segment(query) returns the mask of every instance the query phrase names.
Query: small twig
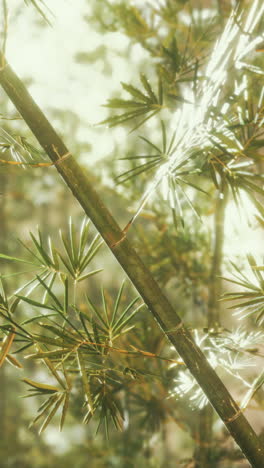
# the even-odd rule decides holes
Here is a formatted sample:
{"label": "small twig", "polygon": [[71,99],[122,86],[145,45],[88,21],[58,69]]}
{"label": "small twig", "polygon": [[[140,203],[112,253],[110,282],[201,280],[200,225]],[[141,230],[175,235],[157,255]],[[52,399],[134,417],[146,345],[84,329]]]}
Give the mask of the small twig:
{"label": "small twig", "polygon": [[122,354],[126,354],[133,355],[137,354],[142,355],[146,357],[154,358],[164,360],[168,362],[175,363],[180,365],[184,365],[186,364],[182,361],[166,358],[150,352],[139,349],[132,345],[129,346],[135,351],[124,350],[126,349],[117,348],[103,343],[98,343],[85,340],[86,341],[81,341],[77,346],[78,350],[82,345],[87,345],[98,346],[110,350],[108,351],[113,351],[118,352]]}
{"label": "small twig", "polygon": [[9,161],[1,159],[0,158],[0,163],[4,164],[13,165],[17,165],[21,166],[27,165],[33,168],[55,166],[59,164],[64,160],[71,156],[71,154],[72,153],[68,152],[65,154],[57,160],[53,162],[41,162],[35,163],[16,161]]}
{"label": "small twig", "polygon": [[133,219],[135,218],[132,218],[125,227],[122,231],[122,235],[123,234],[121,238],[113,244],[112,243],[111,248],[113,248],[120,244],[126,237],[126,235],[133,222]]}

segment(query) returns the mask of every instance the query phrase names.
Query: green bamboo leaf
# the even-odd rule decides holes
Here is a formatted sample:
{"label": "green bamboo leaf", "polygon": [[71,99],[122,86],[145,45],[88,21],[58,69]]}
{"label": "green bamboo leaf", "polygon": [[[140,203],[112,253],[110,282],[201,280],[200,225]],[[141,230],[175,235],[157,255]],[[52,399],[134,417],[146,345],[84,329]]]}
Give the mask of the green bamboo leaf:
{"label": "green bamboo leaf", "polygon": [[239,212],[241,213],[241,200],[239,192],[236,186],[235,186],[231,183],[229,183],[229,187],[231,188],[232,195],[235,203],[237,207]]}
{"label": "green bamboo leaf", "polygon": [[129,156],[121,158],[118,158],[118,160],[125,160],[127,161],[139,159],[147,159],[160,158],[160,154],[145,154],[147,155],[133,156]]}
{"label": "green bamboo leaf", "polygon": [[[71,266],[74,272],[75,267],[74,260],[72,253],[71,247],[68,241],[65,237],[61,231],[60,230],[60,235],[65,251]],[[60,258],[62,257],[60,254]]]}
{"label": "green bamboo leaf", "polygon": [[125,328],[122,326],[123,327],[119,330],[121,331],[117,330],[114,336],[114,339],[116,339],[122,335],[126,334],[131,330],[135,328],[135,325],[130,325],[132,326],[129,326]]}
{"label": "green bamboo leaf", "polygon": [[263,323],[264,315],[264,308],[262,309],[261,310],[256,319],[256,323],[261,325]]}
{"label": "green bamboo leaf", "polygon": [[84,217],[81,227],[80,232],[79,248],[78,255],[79,263],[80,261],[80,260],[83,256],[84,251],[87,244],[88,237],[90,228],[90,221],[88,218]]}
{"label": "green bamboo leaf", "polygon": [[50,257],[54,266],[55,270],[58,271],[59,269],[59,263],[57,251],[55,247],[53,245],[50,236],[48,237],[48,241],[50,252]]}
{"label": "green bamboo leaf", "polygon": [[116,125],[122,124],[128,121],[129,120],[139,117],[149,112],[151,108],[144,107],[140,109],[140,108],[134,111],[125,112],[125,113],[112,117],[111,117],[103,122],[101,123],[109,123],[109,126],[112,127]]}
{"label": "green bamboo leaf", "polygon": [[158,97],[159,105],[163,105],[163,86],[162,81],[160,76],[158,84]]}
{"label": "green bamboo leaf", "polygon": [[53,408],[43,423],[39,431],[39,435],[40,434],[46,429],[48,425],[51,421],[55,415],[57,411],[61,405],[64,399],[64,394],[62,394],[58,399],[56,403],[55,403]]}
{"label": "green bamboo leaf", "polygon": [[76,238],[77,238],[76,230],[72,222],[72,218],[70,216],[69,225],[69,232],[70,242],[71,252],[73,260],[73,265],[75,268],[77,264],[78,254],[77,242]]}
{"label": "green bamboo leaf", "polygon": [[[58,395],[59,394],[53,394],[47,398],[48,399],[44,401],[38,409],[37,412],[40,414],[43,410],[45,408],[48,406],[50,401],[54,402],[57,399]],[[33,424],[35,421],[35,420],[31,423]]]}
{"label": "green bamboo leaf", "polygon": [[175,147],[174,149],[173,146],[176,136],[176,130],[172,135],[169,145],[168,149],[167,150],[167,154],[170,155],[175,151]]}
{"label": "green bamboo leaf", "polygon": [[107,330],[107,325],[106,321],[105,321],[100,313],[94,305],[88,296],[86,294],[86,299],[92,310],[95,314],[99,320],[104,326]]}
{"label": "green bamboo leaf", "polygon": [[82,324],[84,330],[88,338],[88,341],[92,342],[92,340],[93,342],[92,337],[86,326],[85,321],[82,314],[79,311],[79,317]]}
{"label": "green bamboo leaf", "polygon": [[257,266],[256,260],[254,259],[253,255],[249,254],[247,254],[247,259],[253,273],[255,277],[261,286],[264,285],[264,280],[260,271],[256,268]]}
{"label": "green bamboo leaf", "polygon": [[65,275],[61,275],[61,278],[63,282],[64,286],[64,297],[63,312],[66,316],[67,315],[69,306],[69,286],[68,277]]}
{"label": "green bamboo leaf", "polygon": [[[225,145],[225,150],[226,148],[230,149],[234,148],[238,151],[241,151],[240,144],[239,146],[238,142],[235,137],[234,134],[230,135],[227,135],[227,134],[223,132],[220,133],[216,132],[215,131],[213,136],[217,138]],[[213,137],[212,140],[213,144],[217,144],[218,142]]]}
{"label": "green bamboo leaf", "polygon": [[168,97],[169,97],[181,103],[185,103],[188,104],[193,105],[194,103],[184,98],[183,96],[174,94],[175,93],[168,93]]}
{"label": "green bamboo leaf", "polygon": [[[242,281],[237,281],[231,278],[221,277],[220,278],[231,283],[236,284],[240,286],[248,288],[253,289],[253,288],[251,283],[247,283]],[[255,285],[254,288],[257,292],[258,290],[258,289]]]}
{"label": "green bamboo leaf", "polygon": [[[160,112],[161,108],[158,108],[155,110],[144,119],[139,122],[140,123],[136,125],[136,126],[131,129],[129,133],[131,133],[136,130],[147,121],[150,119],[159,112]],[[150,110],[152,110],[151,108]]]}
{"label": "green bamboo leaf", "polygon": [[244,279],[245,283],[250,284],[247,279],[246,275],[242,272],[240,267],[233,262],[231,260],[230,263],[234,269],[235,269],[238,274],[236,277],[237,279],[242,278]]}
{"label": "green bamboo leaf", "polygon": [[40,322],[39,325],[43,328],[47,330],[48,330],[56,336],[54,337],[61,337],[63,341],[64,339],[65,341],[65,346],[67,342],[74,344],[78,343],[77,342],[77,339],[75,335],[68,330],[65,330],[65,328],[58,326],[54,326],[44,323]]}
{"label": "green bamboo leaf", "polygon": [[104,315],[105,315],[106,322],[109,328],[110,321],[109,323],[109,317],[107,303],[105,297],[105,293],[103,287],[101,289],[101,294],[103,306]]}
{"label": "green bamboo leaf", "polygon": [[48,357],[44,357],[43,360],[47,367],[50,371],[54,377],[64,390],[65,389],[66,389],[65,383],[64,383],[59,374]]}
{"label": "green bamboo leaf", "polygon": [[[39,397],[40,395],[40,393],[36,391],[35,393],[33,392],[27,395],[22,396],[21,398],[27,399],[25,398],[31,398],[35,396]],[[43,396],[42,394],[41,396]]]}
{"label": "green bamboo leaf", "polygon": [[171,197],[171,202],[172,212],[174,223],[177,230],[178,228],[179,220],[180,218],[180,224],[184,229],[184,219],[182,210],[182,206],[178,193],[175,180],[171,177],[169,180],[169,185]]}
{"label": "green bamboo leaf", "polygon": [[39,233],[39,243],[37,240],[35,236],[30,231],[30,236],[35,246],[41,257],[42,261],[45,265],[49,267],[51,266],[55,267],[54,266],[51,259],[44,249],[42,244],[42,240],[40,230]]}
{"label": "green bamboo leaf", "polygon": [[13,355],[7,354],[6,359],[10,364],[17,368],[22,369],[23,367],[23,366]]}
{"label": "green bamboo leaf", "polygon": [[179,189],[183,192],[182,193],[193,212],[200,221],[202,221],[201,217],[197,209],[192,202],[186,192],[186,190],[185,192],[179,183],[178,185]]}
{"label": "green bamboo leaf", "polygon": [[36,307],[45,309],[54,310],[54,307],[50,306],[47,305],[31,299],[27,297],[23,296],[17,295],[18,298],[23,301],[26,302],[31,305]]}
{"label": "green bamboo leaf", "polygon": [[158,152],[158,154],[159,156],[162,152],[160,148],[158,147],[145,137],[141,136],[139,136],[140,139],[149,145],[153,148]]}
{"label": "green bamboo leaf", "polygon": [[[247,191],[247,193],[253,190],[254,191],[258,193],[263,196],[264,195],[264,191],[262,187],[254,183],[247,179],[248,180],[241,181],[241,185],[243,189]],[[248,191],[247,188],[252,189]]]}
{"label": "green bamboo leaf", "polygon": [[26,359],[31,359],[35,360],[40,359],[51,358],[57,359],[55,358],[60,358],[66,354],[69,353],[69,346],[68,348],[64,347],[65,348],[59,348],[54,351],[38,352],[25,356]]}
{"label": "green bamboo leaf", "polygon": [[35,343],[30,343],[28,344],[27,344],[23,346],[16,350],[16,354],[18,354],[33,346],[34,344]]}
{"label": "green bamboo leaf", "polygon": [[146,77],[142,72],[140,75],[140,77],[141,81],[150,98],[152,102],[157,103],[158,103],[158,100],[152,89],[151,84],[150,86],[149,82]]}
{"label": "green bamboo leaf", "polygon": [[20,301],[21,300],[17,297],[15,297],[10,307],[10,311],[12,315],[13,314],[15,313]]}
{"label": "green bamboo leaf", "polygon": [[65,340],[58,340],[44,335],[36,334],[32,334],[32,337],[36,343],[40,343],[52,345],[57,347],[59,346],[63,347],[66,346],[70,346],[70,344],[65,343]]}
{"label": "green bamboo leaf", "polygon": [[113,322],[112,329],[114,331],[116,331],[117,327],[122,326],[124,317],[126,316],[129,311],[140,298],[139,296],[135,298],[130,302],[130,303],[125,309],[121,315],[120,316],[114,324]]}
{"label": "green bamboo leaf", "polygon": [[123,292],[125,284],[125,280],[124,279],[118,292],[118,294],[115,302],[114,309],[111,320],[110,325],[112,329],[112,325],[115,323],[116,315],[117,315],[119,306]]}
{"label": "green bamboo leaf", "polygon": [[72,277],[73,278],[75,278],[75,273],[72,267],[66,260],[60,252],[58,252],[58,255],[60,259]]}
{"label": "green bamboo leaf", "polygon": [[144,102],[149,103],[151,102],[150,98],[144,94],[132,85],[129,85],[123,82],[121,82],[121,84],[124,90],[125,90],[130,94],[137,99]]}
{"label": "green bamboo leaf", "polygon": [[[93,319],[91,323],[93,329],[94,339],[97,344],[100,344],[101,342],[100,337],[98,331],[99,327],[98,324],[95,323]],[[104,350],[99,346],[96,346],[96,348],[100,355]]]}
{"label": "green bamboo leaf", "polygon": [[10,256],[0,253],[0,258],[1,258],[5,260],[9,260],[11,261],[24,263],[36,266],[40,266],[37,263],[28,261],[26,260],[11,256]]}
{"label": "green bamboo leaf", "polygon": [[[232,315],[236,316],[238,315],[242,319],[249,317],[256,314],[259,310],[260,309],[256,308],[250,309],[248,306],[245,311],[241,309],[239,310],[235,313]],[[264,309],[262,307],[260,310],[260,314],[258,315],[256,319],[256,323],[262,324],[262,318],[264,313]]]}
{"label": "green bamboo leaf", "polygon": [[[27,296],[31,294],[39,285],[39,284],[36,278],[34,278],[24,284],[16,290],[13,294],[13,296],[15,296],[19,294],[24,290],[28,288],[29,288],[27,291]],[[46,267],[40,274],[41,278],[45,280],[50,276],[50,271],[47,272],[47,271]]]}
{"label": "green bamboo leaf", "polygon": [[117,175],[116,181],[117,179],[117,185],[125,183],[126,181],[131,179],[142,173],[147,172],[155,168],[160,163],[161,159],[158,159],[153,161],[142,164],[136,167],[124,172],[118,176]]}
{"label": "green bamboo leaf", "polygon": [[162,150],[163,154],[166,154],[167,148],[167,138],[165,125],[163,121],[161,120],[162,137]]}
{"label": "green bamboo leaf", "polygon": [[226,301],[239,300],[237,299],[246,298],[254,297],[256,296],[256,292],[248,293],[245,294],[244,292],[238,293],[233,292],[235,293],[227,293],[223,294],[222,298],[219,299],[219,301],[225,300]]}
{"label": "green bamboo leaf", "polygon": [[208,192],[207,192],[198,186],[197,185],[185,180],[180,177],[177,177],[177,180],[182,183],[189,186],[194,188],[195,189],[208,196],[209,196]]}
{"label": "green bamboo leaf", "polygon": [[62,364],[62,370],[64,375],[65,381],[66,382],[68,391],[70,391],[72,387],[71,380],[65,368],[64,364]]}
{"label": "green bamboo leaf", "polygon": [[26,378],[21,380],[26,383],[28,385],[36,389],[41,392],[46,393],[52,393],[59,392],[59,389],[56,387],[50,385],[44,384],[43,384]]}
{"label": "green bamboo leaf", "polygon": [[79,282],[84,281],[82,280],[89,278],[87,277],[93,276],[98,273],[103,271],[104,269],[102,268],[100,269],[94,270],[80,277],[78,277],[77,282]]}
{"label": "green bamboo leaf", "polygon": [[82,379],[84,391],[86,398],[87,404],[89,405],[89,409],[92,414],[93,412],[93,400],[91,392],[90,385],[89,381],[87,377],[87,373],[82,353],[81,353],[79,349],[76,354],[77,354],[77,358],[81,377]]}
{"label": "green bamboo leaf", "polygon": [[263,308],[264,306],[264,295],[262,295],[253,300],[242,302],[238,304],[234,305],[228,308],[231,309],[240,308],[241,306],[246,307],[250,306],[251,305],[260,304]]}
{"label": "green bamboo leaf", "polygon": [[115,335],[121,331],[134,317],[139,311],[141,308],[145,306],[145,304],[143,303],[134,310],[126,319],[122,321],[117,325],[117,323],[115,327],[114,326]]}
{"label": "green bamboo leaf", "polygon": [[127,109],[132,108],[137,109],[141,107],[145,107],[147,105],[144,103],[140,102],[131,100],[127,100],[119,99],[113,98],[115,99],[109,99],[107,103],[102,107],[105,107],[113,109],[123,109],[121,108]]}
{"label": "green bamboo leaf", "polygon": [[[55,281],[57,276],[57,272],[55,272],[50,276],[52,277],[48,278],[48,284],[47,284],[50,289],[52,289],[52,287]],[[42,299],[42,303],[45,303],[47,300],[48,293],[47,290],[46,290],[43,295]],[[45,281],[44,278],[43,281]]]}
{"label": "green bamboo leaf", "polygon": [[63,404],[61,417],[60,424],[60,431],[62,431],[65,421],[65,420],[67,413],[69,405],[69,400],[70,396],[69,392],[66,392],[64,396],[64,400]]}
{"label": "green bamboo leaf", "polygon": [[[36,275],[36,276],[38,280],[41,284],[47,291],[49,295],[53,300],[58,309],[57,309],[54,307],[52,308],[58,311],[59,308],[60,311],[64,310],[62,305],[59,301],[55,295],[45,282],[42,280],[40,276]],[[46,305],[45,306],[46,308]]]}
{"label": "green bamboo leaf", "polygon": [[72,334],[71,335],[75,338],[75,335],[69,330],[74,330],[76,333],[81,338],[82,342],[84,338],[83,336],[79,330],[74,324],[73,322],[69,320],[67,316],[65,315],[63,311],[59,310],[56,311],[69,326],[71,328],[67,330],[68,335]]}
{"label": "green bamboo leaf", "polygon": [[79,264],[79,268],[82,273],[84,269],[85,269],[92,260],[104,242],[100,239],[100,235],[98,234],[93,240],[86,253],[80,261]]}
{"label": "green bamboo leaf", "polygon": [[263,219],[264,217],[264,208],[262,204],[258,201],[252,193],[248,192],[249,197],[261,215]]}
{"label": "green bamboo leaf", "polygon": [[140,108],[134,111],[130,111],[116,116],[112,116],[104,120],[99,123],[100,125],[104,124],[108,124],[110,128],[115,126],[118,125],[123,124],[127,122],[132,119],[134,119],[143,115],[151,111],[153,107],[145,107],[144,105],[144,107],[140,109]]}
{"label": "green bamboo leaf", "polygon": [[241,404],[241,408],[246,408],[253,397],[256,393],[264,384],[264,371],[262,372],[261,372],[259,376],[257,376],[253,383],[251,387],[246,394]]}
{"label": "green bamboo leaf", "polygon": [[48,411],[55,402],[59,399],[60,395],[56,393],[57,394],[52,394],[40,407],[38,410],[38,414],[39,413],[30,424],[29,428],[30,427],[40,420]]}
{"label": "green bamboo leaf", "polygon": [[214,184],[217,189],[219,190],[219,184],[218,182],[215,168],[213,164],[209,164],[209,166],[208,166],[211,177]]}

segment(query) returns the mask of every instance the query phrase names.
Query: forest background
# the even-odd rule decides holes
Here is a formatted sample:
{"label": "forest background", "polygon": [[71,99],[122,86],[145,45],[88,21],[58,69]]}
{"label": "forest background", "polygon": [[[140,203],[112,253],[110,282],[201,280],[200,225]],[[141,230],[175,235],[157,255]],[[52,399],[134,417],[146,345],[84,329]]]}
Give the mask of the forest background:
{"label": "forest background", "polygon": [[[204,148],[210,157],[212,172],[203,163],[204,154],[195,153],[195,164],[180,175],[187,180],[174,181],[163,198],[155,188],[150,201],[139,210],[141,197],[173,145],[173,133],[176,129],[176,111],[189,104],[184,87],[199,88],[213,45],[223,30],[232,6],[229,2],[158,1],[154,2],[102,2],[72,2],[2,2],[2,49],[40,107],[66,143],[121,226],[129,226],[128,237],[238,403],[246,407],[244,413],[257,433],[263,434],[263,396],[261,367],[263,363],[263,263],[261,241],[263,237],[262,185],[263,55],[260,41],[250,51],[250,65],[237,78],[242,84],[234,103],[235,113],[226,117],[232,136],[225,132],[211,135],[211,148]],[[127,280],[123,287],[124,273],[109,250],[96,239],[80,272],[73,258],[79,231],[81,243],[91,245],[95,232],[92,227],[88,230],[83,211],[67,187],[47,159],[5,94],[1,89],[1,147],[3,158],[0,170],[1,211],[2,341],[1,359],[7,357],[1,368],[1,457],[6,467],[86,466],[88,458],[91,466],[224,466],[228,467],[249,466],[219,419],[211,410],[203,394],[145,307],[137,307],[136,292]],[[55,322],[58,335],[67,327],[84,327],[89,336],[83,356],[54,352]],[[51,316],[58,313],[52,294],[62,303],[66,296],[70,322]],[[234,100],[232,72],[222,89],[221,104]],[[116,336],[109,334],[109,315],[114,309],[120,294],[120,309],[116,313]],[[22,334],[14,339],[12,353],[2,352],[17,326],[23,326]],[[55,391],[63,373],[71,389],[69,394]],[[250,38],[253,42],[263,32],[263,14],[257,22]],[[223,177],[223,168],[231,162],[239,180]],[[24,328],[34,336],[34,347],[17,352],[28,339]],[[43,419],[28,427],[43,402],[47,396],[49,403],[40,410]],[[14,259],[31,261],[25,246],[37,255],[37,267]],[[21,399],[29,387],[43,396]],[[224,295],[226,299],[240,299],[233,317],[232,302],[218,301]],[[236,297],[236,284],[221,280],[220,275],[240,283],[240,296]],[[12,323],[6,311],[13,303],[16,316]],[[42,316],[50,313],[40,332],[40,311]],[[3,159],[22,163],[22,167],[5,163]],[[241,2],[246,13],[253,2]],[[59,378],[55,369],[60,361],[62,365]],[[127,222],[139,213],[132,226]],[[74,309],[79,315],[79,322],[73,317]],[[64,425],[62,433],[57,429],[61,421]],[[84,416],[89,425],[80,424]],[[107,101],[110,112],[103,106]]]}

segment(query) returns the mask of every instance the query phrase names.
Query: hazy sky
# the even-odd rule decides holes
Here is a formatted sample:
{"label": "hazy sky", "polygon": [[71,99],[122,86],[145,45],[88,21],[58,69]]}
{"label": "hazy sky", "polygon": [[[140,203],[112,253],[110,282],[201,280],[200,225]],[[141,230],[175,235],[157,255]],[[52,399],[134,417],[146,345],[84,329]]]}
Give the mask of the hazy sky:
{"label": "hazy sky", "polygon": [[[85,0],[44,0],[54,14],[54,18],[50,15],[52,26],[40,27],[36,22],[38,15],[34,7],[27,7],[24,2],[20,0],[20,8],[17,0],[9,0],[9,21],[7,51],[8,61],[19,75],[23,78],[32,77],[34,82],[30,89],[31,93],[41,107],[48,113],[49,107],[74,111],[79,117],[82,123],[78,137],[83,141],[93,144],[93,156],[99,158],[109,154],[117,138],[123,140],[126,134],[123,129],[109,130],[101,126],[102,138],[98,139],[98,133],[91,126],[107,117],[107,110],[101,107],[106,101],[112,91],[120,89],[120,81],[129,81],[131,77],[131,69],[127,66],[127,62],[118,56],[118,52],[124,50],[128,43],[127,37],[117,33],[99,34],[83,20],[83,15],[89,13],[89,2]],[[99,45],[107,45],[113,71],[112,76],[103,74],[104,64],[100,59],[91,65],[75,63],[74,57],[77,52],[93,52]],[[140,47],[136,46],[136,53],[132,53],[132,61],[140,57]],[[19,7],[22,12],[21,16],[14,15]]]}
{"label": "hazy sky", "polygon": [[[111,153],[115,143],[118,142],[122,145],[127,137],[127,130],[122,128],[110,129],[101,126],[99,134],[92,126],[106,117],[108,112],[101,105],[105,103],[112,91],[120,89],[120,81],[134,81],[138,62],[145,55],[140,46],[135,46],[130,49],[129,61],[119,58],[118,52],[124,50],[128,44],[128,39],[119,33],[97,34],[83,19],[84,14],[89,14],[89,2],[85,0],[44,0],[54,14],[54,19],[51,15],[52,26],[40,27],[36,22],[38,15],[34,7],[27,7],[23,0],[9,0],[9,24],[7,50],[7,56],[11,65],[22,78],[32,77],[34,81],[30,91],[37,102],[49,117],[49,107],[61,110],[72,110],[79,116],[81,123],[78,139],[93,145],[92,153],[81,155],[81,162],[90,164],[95,158],[99,159]],[[260,244],[257,239],[263,234],[253,233],[241,220],[236,208],[230,203],[226,214],[228,219],[226,227],[230,241],[225,244],[229,254],[239,253],[242,249],[249,250],[259,250]],[[106,76],[103,71],[105,65],[101,59],[90,65],[76,63],[74,57],[77,52],[91,52],[101,45],[107,45],[113,71],[112,75]],[[16,12],[19,7],[22,11],[22,15],[16,16]],[[252,206],[248,205],[248,212],[252,211]],[[253,234],[257,241],[252,243]],[[237,229],[238,238],[233,230]]]}

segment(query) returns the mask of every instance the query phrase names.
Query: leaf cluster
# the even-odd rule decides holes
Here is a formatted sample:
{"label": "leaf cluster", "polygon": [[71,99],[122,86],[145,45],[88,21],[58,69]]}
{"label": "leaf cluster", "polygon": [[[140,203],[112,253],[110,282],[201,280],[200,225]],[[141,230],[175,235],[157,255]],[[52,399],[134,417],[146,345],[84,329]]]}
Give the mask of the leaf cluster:
{"label": "leaf cluster", "polygon": [[237,311],[234,314],[237,315],[242,319],[256,314],[256,323],[260,325],[264,322],[264,276],[262,272],[264,269],[264,265],[258,265],[253,255],[249,254],[246,256],[252,277],[252,281],[248,279],[248,275],[244,274],[241,270],[235,263],[231,262],[234,270],[233,277],[229,278],[224,277],[224,279],[233,285],[239,285],[240,291],[227,292],[223,295],[222,300],[225,301],[235,302],[229,309]]}
{"label": "leaf cluster", "polygon": [[[258,330],[249,332],[241,328],[231,331],[224,329],[205,329],[203,333],[197,331],[199,330],[194,330],[196,341],[206,355],[208,360],[213,368],[217,370],[224,379],[224,375],[231,377],[239,383],[239,391],[243,388],[248,391],[241,399],[245,408],[245,400],[247,405],[255,393],[260,389],[263,382],[263,375],[261,374],[252,384],[247,381],[246,376],[243,378],[243,373],[250,367],[255,367],[254,357],[263,356],[261,353],[261,345],[263,341],[263,332]],[[188,370],[180,370],[174,381],[175,385],[171,394],[180,398],[187,398],[191,403],[193,407],[201,409],[208,403],[208,399],[196,382]]]}
{"label": "leaf cluster", "polygon": [[[87,250],[89,224],[85,218],[78,237],[71,221],[68,239],[61,235],[65,252],[64,256],[56,250],[50,239],[48,251],[45,247],[40,232],[38,238],[31,235],[36,252],[27,247],[33,258],[33,262],[21,261],[42,269],[41,273],[8,298],[2,290],[0,315],[4,321],[0,327],[4,338],[1,345],[0,359],[1,365],[6,360],[17,367],[23,367],[13,354],[23,354],[30,348],[31,352],[25,358],[45,364],[57,385],[42,383],[26,378],[24,382],[29,386],[29,396],[42,396],[46,398],[33,422],[43,421],[39,431],[44,431],[61,408],[60,428],[62,428],[67,414],[71,395],[75,393],[76,384],[80,380],[82,384],[83,405],[85,409],[84,422],[87,423],[98,414],[99,421],[98,430],[102,423],[108,434],[108,425],[111,420],[115,427],[120,429],[123,415],[118,393],[123,389],[125,382],[135,378],[135,374],[129,367],[126,357],[138,355],[139,351],[114,345],[116,341],[120,342],[134,327],[134,318],[144,304],[137,305],[138,296],[124,306],[124,282],[120,287],[114,305],[104,289],[101,290],[102,307],[98,307],[91,298],[86,295],[85,304],[80,299],[80,293],[72,295],[74,302],[70,302],[70,283],[75,284],[102,270],[82,274],[101,245],[97,235]],[[16,310],[23,302],[26,307],[39,310],[40,313],[22,321],[16,318]],[[35,289],[40,287],[45,291],[41,301],[30,297]],[[56,276],[60,279],[63,286],[63,296],[62,301],[55,285]],[[62,273],[59,269],[59,258],[65,267],[67,273]],[[20,260],[1,254],[2,259],[16,261]],[[29,286],[26,296],[20,293]],[[125,359],[117,361],[117,354]]]}
{"label": "leaf cluster", "polygon": [[109,99],[105,107],[112,109],[124,109],[124,113],[110,117],[101,122],[101,124],[107,124],[111,127],[127,122],[133,119],[139,119],[143,116],[147,115],[148,116],[139,121],[131,131],[135,130],[144,123],[159,112],[163,106],[163,90],[161,81],[159,81],[158,89],[158,93],[155,94],[148,80],[144,74],[140,74],[140,79],[144,89],[143,92],[137,88],[129,84],[121,83],[123,88],[133,98],[128,100],[116,98]]}

